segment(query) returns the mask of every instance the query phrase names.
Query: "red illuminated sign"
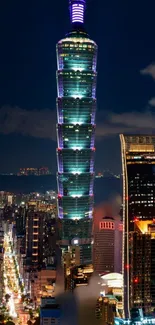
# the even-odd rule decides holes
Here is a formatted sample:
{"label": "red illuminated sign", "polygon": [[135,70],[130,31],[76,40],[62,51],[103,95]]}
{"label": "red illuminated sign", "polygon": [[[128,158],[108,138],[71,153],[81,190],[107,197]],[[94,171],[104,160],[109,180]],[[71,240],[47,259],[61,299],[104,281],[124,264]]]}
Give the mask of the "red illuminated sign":
{"label": "red illuminated sign", "polygon": [[100,229],[105,229],[114,230],[115,229],[115,225],[114,222],[104,221],[100,222],[100,223],[99,227],[100,225]]}

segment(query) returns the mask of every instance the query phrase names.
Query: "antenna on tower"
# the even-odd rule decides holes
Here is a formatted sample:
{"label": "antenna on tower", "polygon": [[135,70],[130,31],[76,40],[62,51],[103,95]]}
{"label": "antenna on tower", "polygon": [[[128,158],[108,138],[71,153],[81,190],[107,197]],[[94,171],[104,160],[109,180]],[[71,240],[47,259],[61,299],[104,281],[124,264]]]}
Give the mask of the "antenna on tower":
{"label": "antenna on tower", "polygon": [[72,24],[75,25],[83,25],[84,23],[84,16],[86,5],[86,0],[69,0],[70,19]]}

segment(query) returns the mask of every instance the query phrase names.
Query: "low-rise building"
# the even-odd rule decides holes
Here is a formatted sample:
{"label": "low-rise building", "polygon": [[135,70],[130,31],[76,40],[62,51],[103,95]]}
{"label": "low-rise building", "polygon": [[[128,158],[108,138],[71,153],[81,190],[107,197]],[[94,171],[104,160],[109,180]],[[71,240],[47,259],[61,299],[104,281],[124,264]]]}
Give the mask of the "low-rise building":
{"label": "low-rise building", "polygon": [[55,298],[49,297],[45,298],[42,298],[41,300],[40,317],[40,325],[50,325],[55,324],[55,325],[59,324],[60,319],[61,315],[61,310],[59,305],[56,301]]}

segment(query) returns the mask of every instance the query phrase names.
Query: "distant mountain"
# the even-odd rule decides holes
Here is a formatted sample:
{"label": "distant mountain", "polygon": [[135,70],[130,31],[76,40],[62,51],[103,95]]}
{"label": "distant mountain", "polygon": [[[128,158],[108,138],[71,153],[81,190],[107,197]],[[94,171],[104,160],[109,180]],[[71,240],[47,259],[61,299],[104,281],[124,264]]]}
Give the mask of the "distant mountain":
{"label": "distant mountain", "polygon": [[[6,191],[16,193],[44,192],[51,190],[57,190],[57,188],[56,175],[33,176],[26,176],[4,175],[0,175],[0,191]],[[94,189],[94,193],[95,205],[100,203],[104,201],[107,201],[117,195],[117,194],[122,195],[122,180],[114,177],[109,177],[104,178],[100,177],[102,178],[96,178],[95,180]]]}

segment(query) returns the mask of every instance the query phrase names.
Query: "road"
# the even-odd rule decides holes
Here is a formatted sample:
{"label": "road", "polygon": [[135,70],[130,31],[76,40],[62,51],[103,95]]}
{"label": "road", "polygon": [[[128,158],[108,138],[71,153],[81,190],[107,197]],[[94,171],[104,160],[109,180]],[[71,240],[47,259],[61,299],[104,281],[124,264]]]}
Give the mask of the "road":
{"label": "road", "polygon": [[23,323],[23,318],[24,316],[26,321],[26,314],[23,309],[23,306],[21,300],[21,296],[22,294],[21,289],[19,283],[19,269],[16,258],[15,253],[13,253],[11,247],[10,242],[12,242],[12,238],[10,233],[6,233],[4,237],[4,286],[5,296],[7,293],[10,297],[7,302],[7,306],[9,310],[9,314],[13,319],[15,323],[16,324],[20,324],[24,325],[25,321]]}

